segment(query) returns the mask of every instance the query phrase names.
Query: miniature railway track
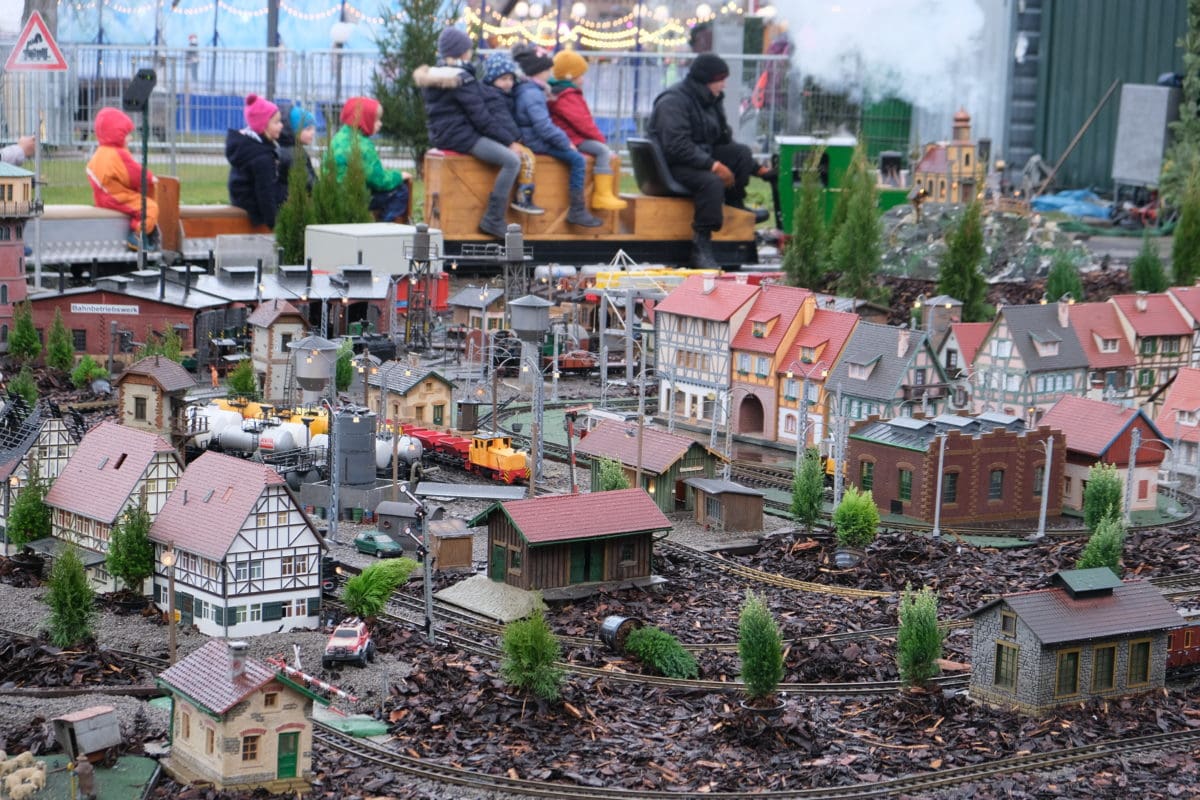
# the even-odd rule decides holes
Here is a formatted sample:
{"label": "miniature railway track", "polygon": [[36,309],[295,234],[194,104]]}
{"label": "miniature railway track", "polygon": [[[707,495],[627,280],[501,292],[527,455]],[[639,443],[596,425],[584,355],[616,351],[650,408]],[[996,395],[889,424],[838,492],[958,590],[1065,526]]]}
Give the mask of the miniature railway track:
{"label": "miniature railway track", "polygon": [[550,797],[565,800],[629,800],[634,797],[649,800],[666,800],[670,798],[720,798],[724,800],[778,800],[824,798],[831,800],[852,800],[910,794],[990,779],[1004,774],[1037,772],[1102,758],[1124,756],[1146,751],[1165,750],[1194,746],[1200,739],[1200,730],[1188,729],[1121,740],[1110,740],[1078,747],[998,759],[977,764],[851,786],[806,788],[786,790],[707,791],[703,789],[658,790],[606,788],[531,780],[481,773],[400,753],[383,745],[349,737],[320,723],[314,723],[314,741],[322,746],[398,772],[437,783],[466,787],[481,791],[501,791],[528,797]]}
{"label": "miniature railway track", "polygon": [[1178,599],[1193,596],[1200,594],[1200,573],[1183,573],[1152,578],[1148,580],[1163,592],[1164,597],[1168,599]]}

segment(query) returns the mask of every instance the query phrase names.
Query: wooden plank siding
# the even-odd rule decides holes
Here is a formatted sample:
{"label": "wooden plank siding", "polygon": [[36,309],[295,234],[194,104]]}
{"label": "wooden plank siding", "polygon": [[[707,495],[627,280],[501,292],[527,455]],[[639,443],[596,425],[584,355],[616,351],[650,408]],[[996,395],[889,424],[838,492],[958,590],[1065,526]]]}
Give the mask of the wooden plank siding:
{"label": "wooden plank siding", "polygon": [[[698,442],[688,448],[684,456],[673,464],[663,473],[653,473],[643,467],[641,487],[651,496],[660,510],[667,514],[680,510],[692,510],[695,506],[694,492],[681,483],[688,478],[700,477],[711,478],[716,475],[717,457],[703,445]],[[589,458],[590,492],[602,491],[600,480],[599,458]],[[636,464],[622,464],[623,471],[631,487],[635,486]]]}

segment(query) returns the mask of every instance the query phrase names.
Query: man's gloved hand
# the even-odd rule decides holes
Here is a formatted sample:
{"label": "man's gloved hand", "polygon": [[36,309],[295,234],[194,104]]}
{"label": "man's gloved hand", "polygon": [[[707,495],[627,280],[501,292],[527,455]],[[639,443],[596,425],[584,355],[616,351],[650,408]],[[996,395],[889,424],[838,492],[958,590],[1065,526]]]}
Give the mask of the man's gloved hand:
{"label": "man's gloved hand", "polygon": [[734,183],[734,176],[731,170],[722,163],[718,161],[714,161],[711,171],[719,177],[726,188],[732,187]]}

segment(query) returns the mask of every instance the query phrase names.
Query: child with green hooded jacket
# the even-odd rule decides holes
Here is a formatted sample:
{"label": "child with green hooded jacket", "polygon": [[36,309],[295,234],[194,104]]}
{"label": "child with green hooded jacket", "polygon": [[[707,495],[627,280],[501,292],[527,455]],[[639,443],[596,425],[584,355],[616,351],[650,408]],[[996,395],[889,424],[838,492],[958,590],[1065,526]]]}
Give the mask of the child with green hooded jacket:
{"label": "child with green hooded jacket", "polygon": [[371,138],[382,128],[381,107],[378,101],[367,97],[352,97],[347,100],[340,114],[342,125],[331,141],[330,152],[335,161],[339,183],[344,180],[354,146],[357,140],[368,189],[371,193],[370,208],[382,222],[405,221],[408,216],[410,196],[410,175],[384,167]]}

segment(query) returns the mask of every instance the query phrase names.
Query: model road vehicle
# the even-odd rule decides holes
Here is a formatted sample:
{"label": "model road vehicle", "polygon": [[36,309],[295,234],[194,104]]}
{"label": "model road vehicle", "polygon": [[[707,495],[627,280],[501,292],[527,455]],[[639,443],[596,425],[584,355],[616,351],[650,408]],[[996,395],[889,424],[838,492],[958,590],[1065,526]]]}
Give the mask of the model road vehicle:
{"label": "model road vehicle", "polygon": [[336,663],[351,662],[364,666],[375,658],[375,647],[366,623],[358,618],[347,618],[336,626],[327,643],[322,658],[322,666],[327,669]]}
{"label": "model road vehicle", "polygon": [[403,555],[403,548],[388,535],[377,531],[364,531],[355,536],[354,543],[357,550],[361,553],[379,558],[399,557]]}

